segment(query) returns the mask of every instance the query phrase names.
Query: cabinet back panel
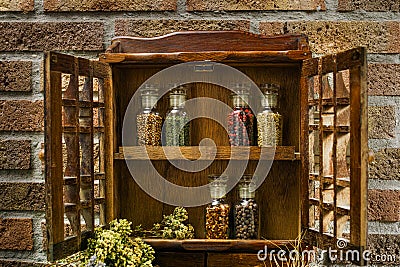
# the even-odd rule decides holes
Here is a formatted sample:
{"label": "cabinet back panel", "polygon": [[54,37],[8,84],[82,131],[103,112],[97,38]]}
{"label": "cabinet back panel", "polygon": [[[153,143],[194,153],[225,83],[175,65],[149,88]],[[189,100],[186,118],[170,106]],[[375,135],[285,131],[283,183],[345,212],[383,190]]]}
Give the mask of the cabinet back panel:
{"label": "cabinet back panel", "polygon": [[[276,161],[273,165],[268,177],[255,194],[261,210],[260,238],[272,239],[293,239],[297,237],[299,232],[299,184],[300,162],[282,161]],[[298,65],[280,67],[267,66],[247,67],[237,67],[257,84],[264,83],[276,83],[281,84],[279,112],[284,116],[283,139],[283,145],[292,145],[299,149],[299,83],[300,77]],[[115,166],[117,175],[118,192],[117,203],[118,217],[130,219],[135,225],[141,224],[146,228],[151,228],[154,223],[162,220],[162,215],[170,214],[174,208],[149,197],[132,179],[125,162],[115,160]],[[114,90],[115,94],[116,131],[117,147],[122,145],[122,124],[129,101],[140,85],[163,68],[136,68],[132,66],[128,68],[123,65],[118,65],[113,67]],[[215,161],[205,170],[195,173],[188,173],[176,168],[166,161],[153,161],[154,165],[160,174],[169,181],[183,186],[199,186],[207,183],[207,175],[211,173],[223,173],[229,161]],[[210,138],[219,146],[229,145],[227,134],[223,127],[210,119],[201,118],[191,121],[191,145],[198,145],[203,138]],[[203,83],[198,83],[189,85],[188,98],[207,97],[217,99],[231,106],[231,91],[215,85]],[[204,206],[193,208],[188,208],[190,221],[196,231],[196,238],[204,238]],[[168,109],[168,99],[166,95],[157,103],[157,108],[163,117]],[[136,126],[135,119],[131,120],[132,141],[128,145],[136,145]],[[226,196],[229,203],[234,203],[238,198],[236,188]],[[256,160],[248,164],[246,173],[253,173],[257,165]],[[260,101],[256,98],[254,114],[260,110]],[[148,170],[142,169],[136,171],[144,176],[149,175]],[[138,98],[134,104],[140,110],[140,99]],[[163,190],[164,184],[160,184],[158,189]],[[207,109],[199,105],[199,109]]]}

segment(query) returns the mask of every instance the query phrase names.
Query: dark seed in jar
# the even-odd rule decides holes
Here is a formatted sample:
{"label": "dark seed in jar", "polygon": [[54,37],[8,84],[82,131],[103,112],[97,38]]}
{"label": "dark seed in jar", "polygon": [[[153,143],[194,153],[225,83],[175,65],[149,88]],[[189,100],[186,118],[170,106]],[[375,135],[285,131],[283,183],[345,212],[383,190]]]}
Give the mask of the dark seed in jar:
{"label": "dark seed in jar", "polygon": [[235,231],[235,238],[240,239],[256,239],[258,234],[258,223],[259,216],[258,211],[258,207],[254,200],[248,200],[236,205],[234,213]]}

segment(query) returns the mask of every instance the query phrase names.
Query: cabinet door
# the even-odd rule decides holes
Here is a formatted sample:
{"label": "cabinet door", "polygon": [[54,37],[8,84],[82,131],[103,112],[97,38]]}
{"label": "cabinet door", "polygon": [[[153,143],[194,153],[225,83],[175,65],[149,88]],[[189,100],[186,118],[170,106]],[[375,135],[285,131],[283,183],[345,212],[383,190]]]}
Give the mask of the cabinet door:
{"label": "cabinet door", "polygon": [[302,198],[302,226],[307,242],[322,249],[331,249],[345,252],[357,249],[359,257],[354,259],[349,255],[349,260],[356,261],[363,259],[362,254],[366,248],[367,228],[367,184],[368,158],[366,70],[366,48],[357,48],[348,51],[319,58],[315,58],[304,61],[302,69],[302,115],[304,119],[302,123],[302,130],[303,174],[301,186]]}
{"label": "cabinet door", "polygon": [[108,161],[111,141],[108,134],[110,126],[108,113],[110,109],[108,99],[111,92],[111,72],[107,64],[51,52],[46,54],[45,65],[45,156],[46,208],[46,222],[48,259],[52,261],[62,258],[81,249],[84,242],[93,232],[95,226],[106,224],[106,207],[108,191],[108,174],[112,166]]}

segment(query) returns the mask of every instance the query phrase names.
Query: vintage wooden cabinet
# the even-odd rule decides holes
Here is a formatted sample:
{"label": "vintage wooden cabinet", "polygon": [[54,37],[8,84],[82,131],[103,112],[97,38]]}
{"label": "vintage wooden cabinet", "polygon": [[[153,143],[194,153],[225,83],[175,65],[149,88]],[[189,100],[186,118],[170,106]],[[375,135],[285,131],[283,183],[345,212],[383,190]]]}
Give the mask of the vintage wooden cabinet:
{"label": "vintage wooden cabinet", "polygon": [[[188,208],[190,220],[195,229],[196,240],[148,240],[157,250],[157,265],[165,266],[264,266],[255,254],[266,245],[272,246],[268,239],[283,246],[303,233],[304,243],[322,248],[330,246],[336,248],[338,238],[347,240],[349,248],[365,250],[367,230],[366,208],[367,188],[367,135],[366,52],[363,47],[313,59],[305,35],[287,35],[270,37],[234,31],[207,32],[181,32],[155,38],[116,37],[98,62],[51,52],[46,55],[46,89],[45,93],[46,139],[45,144],[48,254],[51,261],[79,250],[96,225],[103,225],[115,218],[124,218],[148,228],[175,208],[158,201],[147,195],[135,182],[128,170],[126,161],[139,161],[151,158],[154,166],[165,179],[178,185],[197,186],[206,184],[208,173],[221,173],[230,161],[241,161],[249,159],[246,172],[251,173],[265,160],[258,147],[251,147],[249,157],[240,155],[244,147],[230,147],[226,132],[213,121],[206,119],[196,119],[191,122],[191,146],[181,148],[182,154],[192,160],[199,158],[198,145],[203,138],[212,138],[218,149],[216,157],[210,166],[202,171],[194,173],[185,172],[173,166],[167,159],[161,147],[147,147],[134,146],[122,147],[122,123],[130,100],[141,84],[157,72],[180,63],[198,61],[203,62],[206,70],[212,72],[212,63],[223,63],[244,73],[256,83],[277,83],[281,85],[279,111],[284,117],[283,146],[277,147],[271,170],[256,194],[256,199],[260,206],[260,240],[204,240],[204,206]],[[225,88],[207,83],[192,83],[187,98],[211,97],[230,105],[229,91]],[[163,115],[167,108],[167,98],[163,97],[157,105]],[[235,188],[226,197],[231,204],[238,198]],[[149,176],[147,169],[136,169],[138,175]]]}

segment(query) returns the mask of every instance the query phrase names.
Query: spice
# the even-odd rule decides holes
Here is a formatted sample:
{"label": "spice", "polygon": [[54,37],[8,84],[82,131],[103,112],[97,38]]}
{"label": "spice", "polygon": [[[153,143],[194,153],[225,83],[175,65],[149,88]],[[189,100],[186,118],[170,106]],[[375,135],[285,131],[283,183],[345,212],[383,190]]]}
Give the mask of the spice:
{"label": "spice", "polygon": [[258,144],[260,147],[265,146],[280,146],[282,143],[282,117],[280,114],[272,112],[264,112],[257,115],[258,129]]}
{"label": "spice", "polygon": [[160,146],[161,144],[162,118],[156,110],[156,105],[158,97],[158,88],[153,85],[146,84],[141,93],[142,106],[142,110],[141,114],[138,114],[136,118],[137,130],[138,145],[145,145]]}
{"label": "spice", "polygon": [[189,119],[187,114],[184,108],[184,103],[186,99],[186,87],[180,86],[170,92],[170,108],[167,114],[164,125],[165,129],[165,145],[170,146],[188,146],[190,141],[189,130]]}
{"label": "spice", "polygon": [[257,203],[255,201],[255,187],[251,180],[252,177],[249,175],[245,175],[242,177],[242,181],[239,187],[239,194],[241,199],[238,204],[235,205],[234,212],[234,228],[235,238],[240,239],[256,239],[258,235],[259,221],[259,211]]}
{"label": "spice", "polygon": [[232,146],[250,146],[255,145],[255,118],[254,114],[247,104],[249,95],[248,91],[242,90],[244,91],[238,91],[238,94],[232,96],[233,100],[233,110],[228,116],[228,131],[229,141]]}
{"label": "spice", "polygon": [[145,145],[160,146],[161,144],[162,117],[157,114],[150,113],[148,114],[141,114],[137,115],[137,123],[138,145]]}
{"label": "spice", "polygon": [[261,104],[264,109],[257,116],[258,142],[258,146],[262,147],[265,146],[278,146],[282,145],[282,116],[277,112],[278,104],[278,95],[279,85],[273,84],[265,84],[260,86],[264,93],[264,94],[261,100]]}
{"label": "spice", "polygon": [[206,207],[205,226],[206,234],[206,238],[211,239],[229,239],[229,221],[230,205],[226,204],[224,200],[226,192],[226,186],[227,176],[215,175],[211,174],[213,175],[209,175],[210,187],[210,191],[212,202]]}
{"label": "spice", "polygon": [[212,206],[208,206],[206,209],[206,239],[228,239],[229,235],[229,211],[230,209],[228,204],[219,203]]}
{"label": "spice", "polygon": [[248,200],[242,200],[241,204],[236,204],[234,213],[235,221],[235,238],[240,239],[256,239],[258,232],[258,206],[253,199]]}

